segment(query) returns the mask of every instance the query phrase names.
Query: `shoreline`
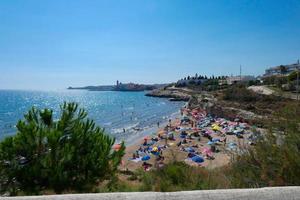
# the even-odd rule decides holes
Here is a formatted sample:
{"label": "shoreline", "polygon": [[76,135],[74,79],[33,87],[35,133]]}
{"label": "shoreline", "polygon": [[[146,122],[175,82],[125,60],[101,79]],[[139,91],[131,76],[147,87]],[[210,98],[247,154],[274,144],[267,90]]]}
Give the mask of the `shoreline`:
{"label": "shoreline", "polygon": [[[129,135],[127,140],[124,141],[126,146],[128,147],[134,145],[143,139],[144,137],[149,136],[155,136],[157,133],[159,131],[168,124],[168,120],[171,119],[172,121],[180,117],[180,110],[177,111],[172,113],[171,113],[169,117],[162,120],[162,122],[160,122],[160,126],[158,128],[156,124],[153,124],[149,127],[147,127],[140,131],[138,131],[134,134]],[[118,143],[122,142],[122,140],[116,140],[116,143]],[[121,132],[120,134],[122,134]]]}

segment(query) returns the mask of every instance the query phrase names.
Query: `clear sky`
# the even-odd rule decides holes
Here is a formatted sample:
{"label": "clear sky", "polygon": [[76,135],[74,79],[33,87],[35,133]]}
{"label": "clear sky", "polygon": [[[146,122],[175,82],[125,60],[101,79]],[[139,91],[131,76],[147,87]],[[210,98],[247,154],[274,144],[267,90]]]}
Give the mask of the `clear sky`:
{"label": "clear sky", "polygon": [[271,66],[296,62],[300,57],[300,0],[294,0],[120,0],[0,0],[0,89],[58,89],[73,86],[98,85],[115,83],[117,79],[123,82],[156,83],[162,83],[171,82],[190,74],[221,75],[239,74],[239,64],[243,65],[243,74],[249,74],[258,75],[263,73],[265,68]]}

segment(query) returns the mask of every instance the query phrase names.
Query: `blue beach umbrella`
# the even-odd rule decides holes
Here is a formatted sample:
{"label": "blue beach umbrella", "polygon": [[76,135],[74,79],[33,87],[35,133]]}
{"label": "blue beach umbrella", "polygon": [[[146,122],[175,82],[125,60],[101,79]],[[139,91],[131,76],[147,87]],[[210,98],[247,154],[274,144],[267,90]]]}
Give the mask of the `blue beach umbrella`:
{"label": "blue beach umbrella", "polygon": [[145,161],[146,161],[150,159],[151,157],[148,155],[145,156],[141,158],[143,159],[140,160]]}
{"label": "blue beach umbrella", "polygon": [[194,152],[196,151],[192,148],[190,147],[186,147],[188,148],[185,148],[185,152],[186,151],[190,153]]}
{"label": "blue beach umbrella", "polygon": [[212,142],[216,143],[214,142],[220,142],[220,139],[218,138],[213,138],[215,139],[212,139]]}
{"label": "blue beach umbrella", "polygon": [[192,156],[192,161],[197,162],[195,163],[200,163],[204,162],[204,158],[199,156],[194,156],[193,158]]}
{"label": "blue beach umbrella", "polygon": [[210,141],[206,144],[211,145],[215,144],[213,143],[215,142]]}
{"label": "blue beach umbrella", "polygon": [[180,134],[180,138],[186,138],[186,135]]}

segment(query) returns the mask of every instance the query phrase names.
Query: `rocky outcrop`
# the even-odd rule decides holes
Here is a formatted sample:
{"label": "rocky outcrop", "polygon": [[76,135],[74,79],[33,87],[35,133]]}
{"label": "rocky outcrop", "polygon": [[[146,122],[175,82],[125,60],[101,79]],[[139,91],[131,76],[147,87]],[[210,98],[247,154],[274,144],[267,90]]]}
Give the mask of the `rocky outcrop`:
{"label": "rocky outcrop", "polygon": [[200,108],[204,109],[209,113],[217,116],[226,118],[232,120],[238,118],[246,122],[260,126],[263,126],[262,121],[265,117],[260,115],[256,114],[253,112],[246,110],[240,108],[232,102],[231,103],[220,100],[219,100],[211,94],[207,93],[203,93],[200,95],[196,96],[192,96],[190,100],[189,101],[188,105],[190,109],[197,108],[201,107]]}
{"label": "rocky outcrop", "polygon": [[188,101],[188,106],[190,109],[199,108],[206,110],[209,113],[217,116],[226,118],[232,120],[238,118],[246,122],[260,126],[263,126],[262,122],[265,117],[257,114],[247,109],[242,109],[240,105],[232,101],[225,101],[218,99],[214,93],[210,92],[203,91],[199,92],[184,88],[169,87],[162,89],[154,90],[146,94],[146,96],[158,97],[163,98],[168,98],[172,101]]}
{"label": "rocky outcrop", "polygon": [[157,89],[150,92],[145,95],[147,96],[163,98],[169,98],[171,102],[172,101],[189,101],[189,100],[191,97],[191,95],[187,93],[187,92],[180,89],[177,89],[166,88],[162,89]]}

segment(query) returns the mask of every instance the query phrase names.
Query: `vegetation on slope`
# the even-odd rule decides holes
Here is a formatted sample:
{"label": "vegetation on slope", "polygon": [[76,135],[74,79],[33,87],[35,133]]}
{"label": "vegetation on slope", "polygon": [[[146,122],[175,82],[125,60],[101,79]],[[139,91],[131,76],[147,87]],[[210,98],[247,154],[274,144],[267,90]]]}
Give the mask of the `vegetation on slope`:
{"label": "vegetation on slope", "polygon": [[[161,169],[152,170],[151,172],[145,172],[139,171],[129,178],[134,177],[142,182],[138,191],[173,191],[190,190],[209,189],[232,188],[252,188],[274,186],[281,186],[300,185],[300,129],[299,125],[300,117],[300,106],[297,104],[290,104],[274,114],[273,119],[265,122],[268,126],[267,132],[259,138],[255,146],[248,149],[243,149],[239,154],[234,154],[230,165],[219,169],[209,169],[189,166],[183,162],[179,162],[175,161],[167,165]],[[125,189],[121,187],[120,190]]]}
{"label": "vegetation on slope", "polygon": [[229,174],[231,179],[231,183],[233,187],[253,187],[276,186],[300,185],[300,180],[299,176],[300,172],[300,129],[299,125],[300,119],[300,107],[298,103],[293,105],[288,105],[274,115],[273,119],[268,122],[269,126],[268,133],[263,137],[261,139],[254,148],[246,149],[242,155],[238,155],[232,163],[231,168],[232,168]]}

